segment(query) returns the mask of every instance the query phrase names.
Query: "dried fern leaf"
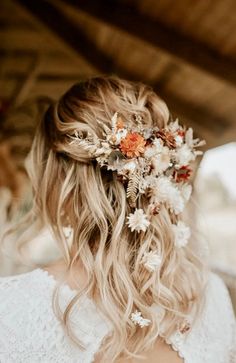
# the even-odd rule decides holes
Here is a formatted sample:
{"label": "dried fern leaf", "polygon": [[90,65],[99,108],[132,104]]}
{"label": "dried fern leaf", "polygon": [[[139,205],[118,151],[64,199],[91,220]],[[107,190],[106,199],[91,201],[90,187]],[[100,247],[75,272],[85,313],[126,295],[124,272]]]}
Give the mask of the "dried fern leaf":
{"label": "dried fern leaf", "polygon": [[103,128],[104,132],[104,136],[111,134],[111,130],[106,124],[99,120],[97,120],[97,123]]}
{"label": "dried fern leaf", "polygon": [[136,205],[137,194],[139,189],[140,177],[140,175],[136,173],[134,173],[130,175],[126,192],[127,196],[127,198],[131,207],[135,207]]}

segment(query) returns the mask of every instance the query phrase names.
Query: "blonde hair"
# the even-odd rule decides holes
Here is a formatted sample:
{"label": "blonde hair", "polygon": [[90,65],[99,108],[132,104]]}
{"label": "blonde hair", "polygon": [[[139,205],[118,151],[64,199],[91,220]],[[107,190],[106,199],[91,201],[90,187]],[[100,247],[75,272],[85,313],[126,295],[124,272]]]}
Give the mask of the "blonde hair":
{"label": "blonde hair", "polygon": [[[172,224],[177,218],[163,205],[158,215],[153,216],[151,225],[146,232],[134,233],[128,228],[126,217],[131,212],[123,185],[112,171],[103,170],[96,162],[92,160],[87,152],[74,143],[70,143],[69,135],[76,130],[85,134],[89,132],[103,138],[101,122],[110,127],[112,117],[117,110],[124,120],[131,120],[130,115],[135,112],[141,112],[147,127],[164,127],[170,119],[169,111],[165,103],[146,85],[130,82],[114,77],[97,77],[74,85],[54,106],[48,109],[37,131],[31,151],[29,173],[32,180],[35,201],[34,206],[34,216],[51,227],[65,259],[69,272],[80,259],[88,275],[87,287],[81,290],[62,314],[65,326],[69,334],[73,335],[70,322],[71,311],[83,293],[94,296],[99,296],[99,306],[113,327],[112,333],[104,342],[105,361],[114,362],[118,357],[139,354],[151,348],[159,334],[166,338],[182,325],[188,315],[200,306],[203,288],[203,265],[191,247],[175,249]],[[162,267],[154,273],[148,272],[140,262],[144,252],[157,249],[162,257]],[[134,325],[129,316],[137,309],[144,317],[151,320],[152,324],[142,329]],[[164,313],[161,332],[153,305],[162,306]],[[69,244],[62,229],[69,224],[73,230],[73,240]],[[138,200],[138,206],[146,210],[148,201],[143,197]]]}

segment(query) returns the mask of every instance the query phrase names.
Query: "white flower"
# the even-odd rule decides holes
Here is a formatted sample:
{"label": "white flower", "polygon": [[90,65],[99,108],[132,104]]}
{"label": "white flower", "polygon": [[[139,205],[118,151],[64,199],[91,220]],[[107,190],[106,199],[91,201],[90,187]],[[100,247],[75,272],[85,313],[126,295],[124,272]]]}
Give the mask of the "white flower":
{"label": "white flower", "polygon": [[135,230],[136,231],[139,233],[141,231],[145,232],[150,223],[147,218],[147,216],[144,212],[143,209],[136,209],[134,213],[130,213],[128,217],[127,216],[128,221],[127,223],[132,232]]}
{"label": "white flower", "polygon": [[145,139],[149,139],[152,135],[153,133],[153,129],[151,128],[145,128],[143,131],[143,136]]}
{"label": "white flower", "polygon": [[[168,151],[169,153],[169,149],[167,147],[163,146],[163,141],[161,139],[157,138],[155,138],[152,145],[148,146],[146,149],[144,154],[145,158],[151,158],[160,154],[165,153]],[[168,150],[163,150],[166,149]]]}
{"label": "white flower", "polygon": [[137,310],[135,312],[131,314],[131,319],[135,325],[138,325],[142,328],[146,326],[150,325],[151,321],[152,320],[146,319],[144,319],[141,314],[142,313]]}
{"label": "white flower", "polygon": [[155,147],[151,146],[148,146],[145,151],[144,154],[145,158],[151,158],[156,155],[156,151]]}
{"label": "white flower", "polygon": [[163,153],[159,154],[152,158],[152,164],[154,169],[154,173],[157,175],[164,172],[169,166],[170,164],[170,155],[169,150],[167,147],[163,147],[162,152]]}
{"label": "white flower", "polygon": [[185,203],[180,191],[167,176],[160,176],[160,177],[156,179],[154,188],[152,190],[153,202],[156,203],[162,203],[166,202],[170,209],[176,214],[178,214],[183,211]]}
{"label": "white flower", "polygon": [[163,145],[163,141],[159,138],[155,138],[153,142],[153,145],[156,151],[156,153],[162,153],[163,149],[163,148],[167,148]]}
{"label": "white flower", "polygon": [[186,145],[187,143],[188,147],[194,149],[192,148],[197,147],[204,146],[206,144],[205,140],[201,140],[201,142],[199,138],[193,139],[193,130],[194,129],[190,128],[186,131],[185,137]]}
{"label": "white flower", "polygon": [[68,227],[63,227],[63,232],[65,236],[66,239],[68,239],[72,236],[73,230],[71,226],[66,226]]}
{"label": "white flower", "polygon": [[[142,178],[141,178],[139,186],[139,192],[142,194],[146,192],[147,188],[151,187],[150,186],[150,183],[149,178],[150,178],[152,177],[150,176],[146,176]],[[154,175],[152,178],[155,178]]]}
{"label": "white flower", "polygon": [[[154,192],[155,198],[156,196],[157,201],[162,202],[167,200],[169,192],[172,187],[171,182],[169,178],[165,176],[161,176],[156,179],[153,179],[152,182],[152,187],[155,187]],[[155,185],[154,183],[155,180]]]}
{"label": "white flower", "polygon": [[183,166],[188,165],[191,161],[195,160],[195,156],[194,154],[187,144],[183,144],[178,150],[177,148],[176,154],[176,158],[178,163],[180,167]]}
{"label": "white flower", "polygon": [[126,162],[125,162],[123,166],[122,167],[123,170],[127,170],[132,172],[137,168],[137,164],[136,161],[132,161],[134,160]]}
{"label": "white flower", "polygon": [[105,155],[100,156],[96,157],[96,159],[99,165],[102,166],[106,165],[107,161],[107,156]]}
{"label": "white flower", "polygon": [[116,145],[120,144],[120,141],[124,138],[125,138],[127,134],[127,130],[123,128],[124,129],[119,129],[115,134],[116,139],[116,143],[115,143]]}
{"label": "white flower", "polygon": [[127,130],[123,128],[118,130],[114,133],[107,135],[107,140],[110,144],[115,145],[119,145],[121,140],[126,137],[128,131]]}
{"label": "white flower", "polygon": [[112,122],[112,132],[107,135],[107,140],[113,145],[119,145],[121,140],[122,139],[126,137],[128,130],[124,128],[120,129],[117,130],[118,112],[116,112],[113,116],[111,120]]}
{"label": "white flower", "polygon": [[183,144],[183,137],[179,135],[176,135],[175,138],[176,146],[179,147]]}
{"label": "white flower", "polygon": [[185,136],[185,140],[187,145],[189,148],[193,148],[194,146],[193,131],[192,127],[191,129],[190,127],[186,132]]}
{"label": "white flower", "polygon": [[107,142],[102,142],[101,145],[101,147],[97,148],[94,154],[95,157],[98,157],[102,155],[107,156],[109,156],[112,150],[110,146]]}
{"label": "white flower", "polygon": [[174,122],[170,122],[168,126],[169,131],[172,131],[170,132],[175,133],[177,131],[182,129],[183,128],[179,125],[179,121],[177,118]]}
{"label": "white flower", "polygon": [[67,226],[62,228],[63,230],[64,235],[66,240],[69,245],[71,245],[72,241],[73,243],[74,232],[72,227],[71,226]]}
{"label": "white flower", "polygon": [[159,255],[157,250],[155,251],[145,252],[141,260],[141,262],[148,271],[153,272],[159,268],[161,264],[162,260],[160,255]]}
{"label": "white flower", "polygon": [[185,225],[185,223],[181,221],[178,221],[177,225],[173,224],[173,228],[175,237],[175,246],[179,248],[186,246],[187,242],[188,244],[188,239],[189,239],[191,235],[191,231],[189,227]]}
{"label": "white flower", "polygon": [[169,194],[167,199],[167,203],[168,203],[171,210],[177,215],[183,211],[184,210],[185,202],[179,190],[173,184],[169,191]]}

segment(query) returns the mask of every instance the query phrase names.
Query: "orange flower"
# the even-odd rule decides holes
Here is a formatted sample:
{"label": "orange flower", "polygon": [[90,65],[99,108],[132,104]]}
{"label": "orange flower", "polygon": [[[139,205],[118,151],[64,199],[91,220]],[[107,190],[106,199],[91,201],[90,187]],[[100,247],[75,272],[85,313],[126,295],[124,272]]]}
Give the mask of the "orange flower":
{"label": "orange flower", "polygon": [[144,147],[146,143],[145,139],[139,134],[134,132],[135,133],[128,133],[125,138],[121,140],[120,145],[120,149],[124,155],[125,154],[127,157],[131,158],[136,156],[137,157],[145,151]]}

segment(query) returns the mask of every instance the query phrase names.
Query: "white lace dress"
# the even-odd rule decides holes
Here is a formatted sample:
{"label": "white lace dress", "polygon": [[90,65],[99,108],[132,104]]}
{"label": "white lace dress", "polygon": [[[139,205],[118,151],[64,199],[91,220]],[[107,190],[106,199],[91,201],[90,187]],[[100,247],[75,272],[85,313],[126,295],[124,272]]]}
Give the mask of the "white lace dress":
{"label": "white lace dress", "polygon": [[[110,327],[93,302],[86,297],[81,298],[79,307],[73,313],[74,328],[78,337],[83,343],[86,348],[85,350],[80,349],[67,338],[60,323],[54,315],[52,305],[52,296],[56,281],[42,269],[36,269],[31,272],[16,276],[0,278],[0,363],[91,363],[103,339],[110,332]],[[185,363],[227,363],[236,362],[235,353],[235,319],[228,293],[223,283],[217,276],[212,274],[210,278],[207,290],[206,304],[202,315],[187,336],[179,333],[174,334],[169,342],[178,353]],[[65,305],[74,293],[69,287],[65,286],[62,291],[60,304]]]}

